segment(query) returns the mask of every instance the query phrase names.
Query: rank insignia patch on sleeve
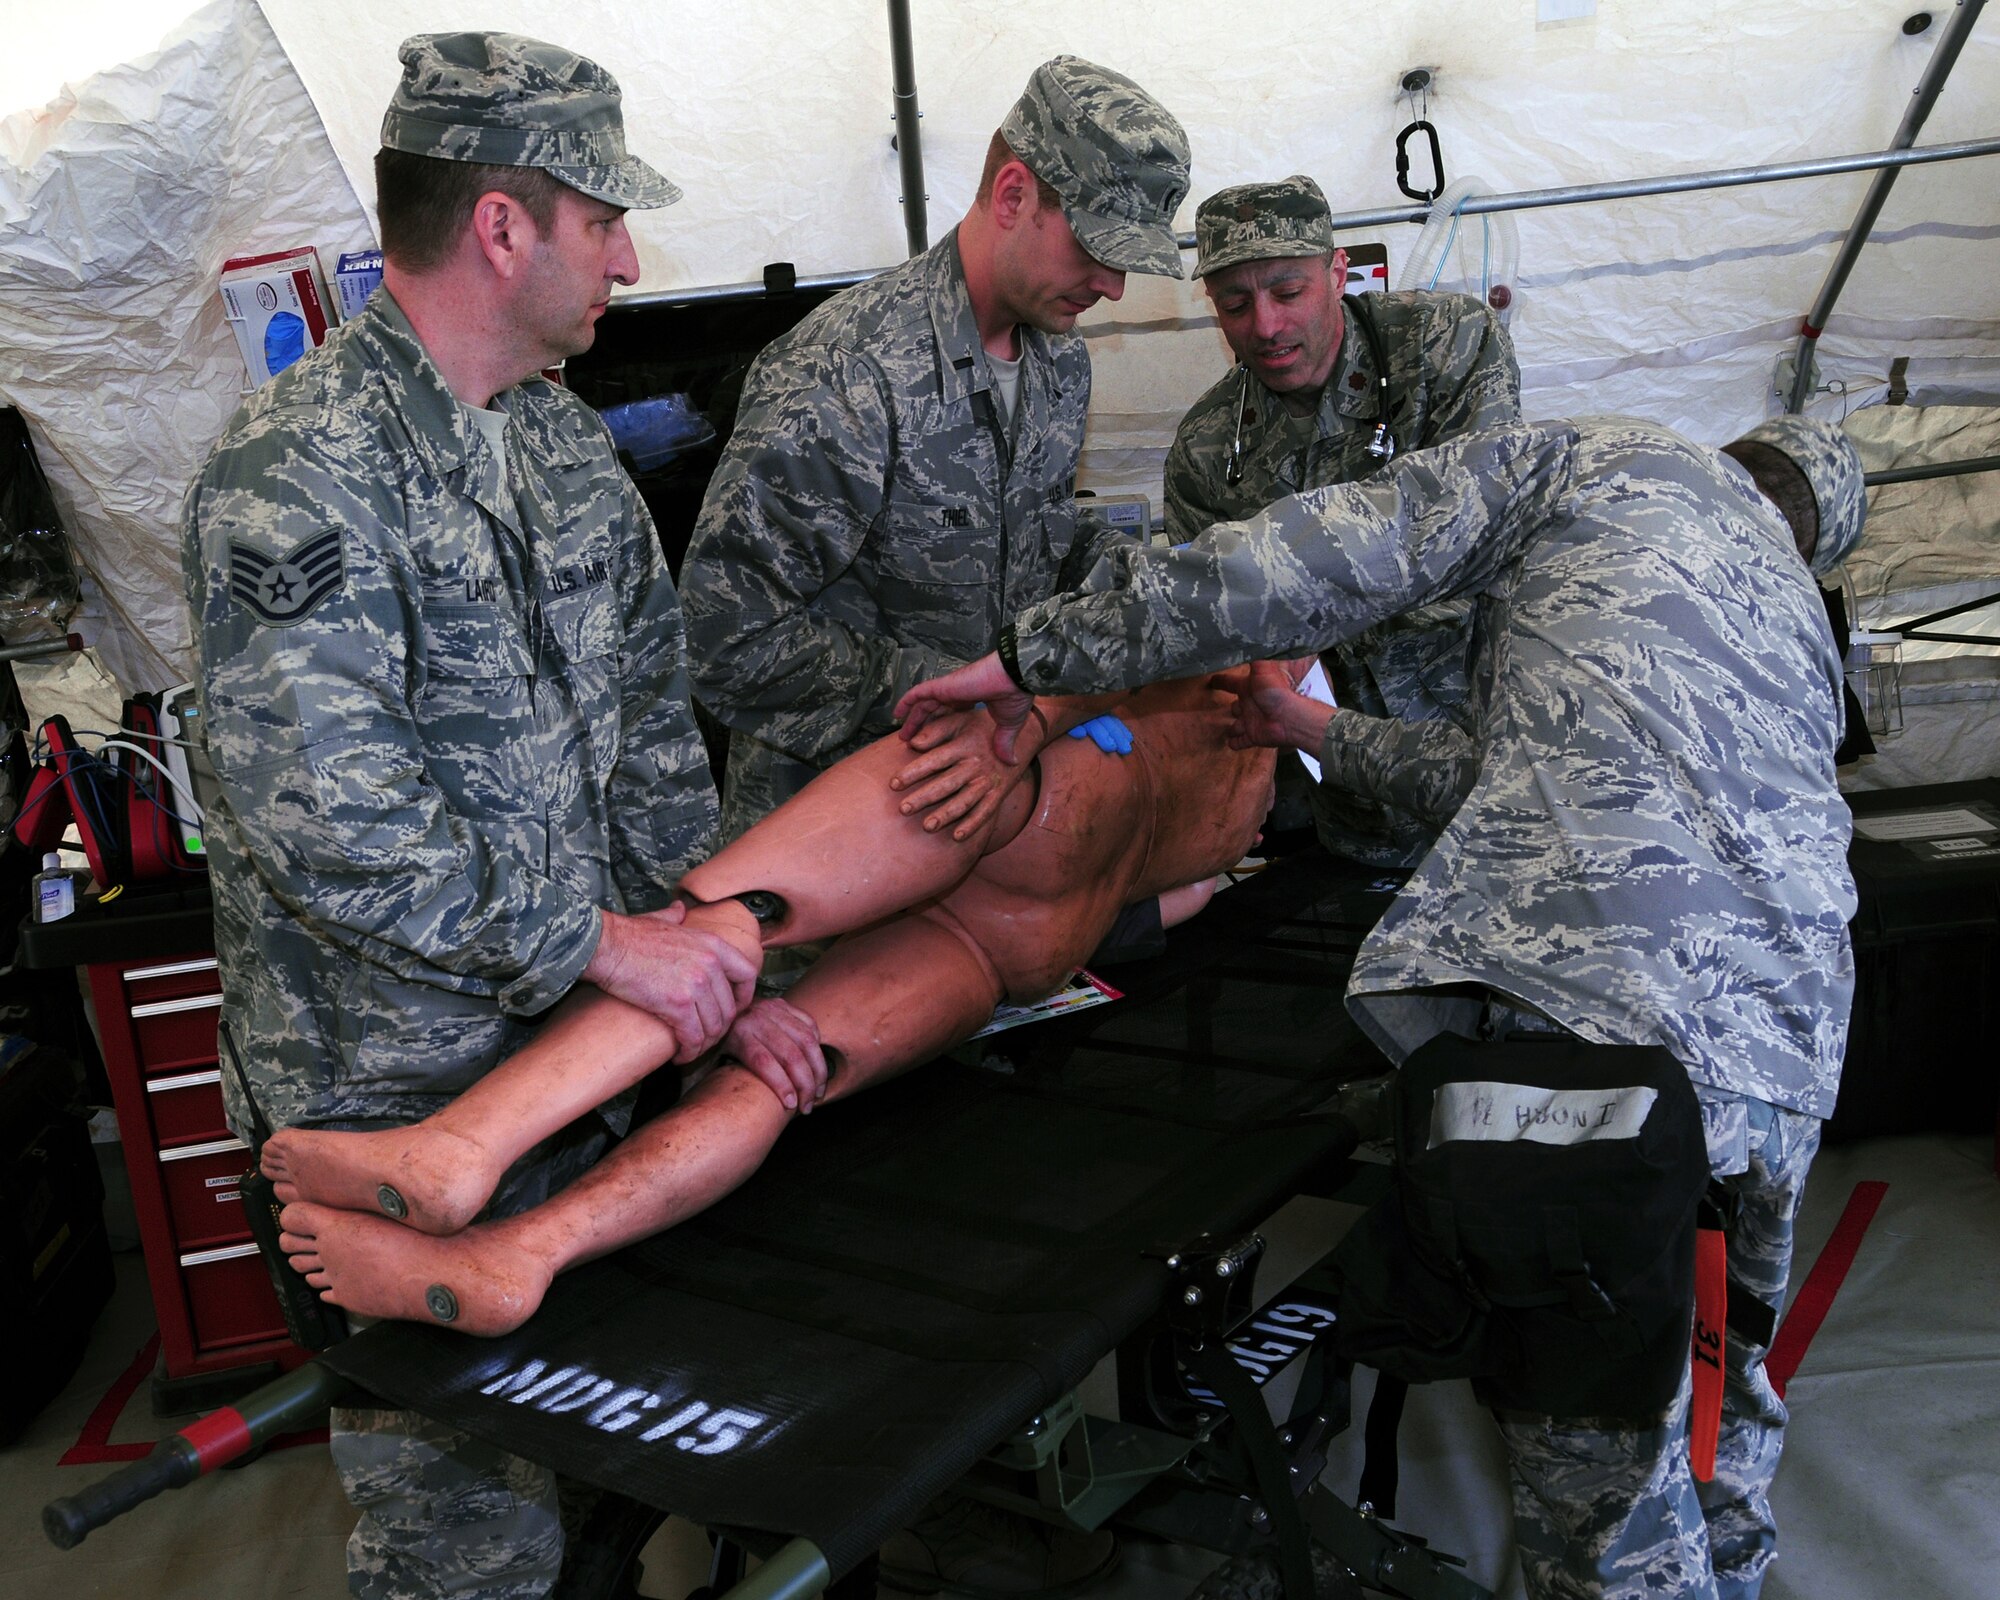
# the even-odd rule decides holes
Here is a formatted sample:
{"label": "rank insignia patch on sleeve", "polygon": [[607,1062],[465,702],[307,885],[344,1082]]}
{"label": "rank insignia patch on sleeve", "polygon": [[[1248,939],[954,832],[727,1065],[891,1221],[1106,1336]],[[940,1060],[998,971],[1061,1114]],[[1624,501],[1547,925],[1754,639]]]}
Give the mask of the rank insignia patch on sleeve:
{"label": "rank insignia patch on sleeve", "polygon": [[264,622],[281,626],[299,622],[345,582],[339,529],[330,529],[310,537],[279,559],[232,540],[229,545],[231,594]]}

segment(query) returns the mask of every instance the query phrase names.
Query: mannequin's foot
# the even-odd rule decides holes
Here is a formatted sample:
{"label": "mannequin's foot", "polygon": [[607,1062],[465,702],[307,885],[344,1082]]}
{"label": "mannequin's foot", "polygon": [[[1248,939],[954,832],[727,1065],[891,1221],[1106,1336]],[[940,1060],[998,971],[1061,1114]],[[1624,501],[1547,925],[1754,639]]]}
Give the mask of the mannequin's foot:
{"label": "mannequin's foot", "polygon": [[302,1202],[287,1205],[281,1214],[281,1244],[293,1265],[328,1303],[366,1316],[436,1323],[479,1336],[495,1336],[515,1330],[538,1308],[553,1276],[552,1269],[511,1243],[477,1228],[445,1238],[429,1237],[370,1214]]}
{"label": "mannequin's foot", "polygon": [[506,1166],[477,1142],[429,1123],[362,1133],[292,1128],[278,1130],[264,1146],[260,1164],[282,1203],[305,1201],[350,1211],[376,1213],[428,1234],[450,1234],[466,1226],[488,1201]]}

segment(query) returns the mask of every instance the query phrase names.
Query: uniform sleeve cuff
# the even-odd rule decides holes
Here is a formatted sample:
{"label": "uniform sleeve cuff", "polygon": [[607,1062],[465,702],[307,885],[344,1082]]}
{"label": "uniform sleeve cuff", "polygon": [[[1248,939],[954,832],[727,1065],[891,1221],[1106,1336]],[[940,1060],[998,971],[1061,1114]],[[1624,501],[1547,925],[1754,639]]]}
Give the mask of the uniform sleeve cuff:
{"label": "uniform sleeve cuff", "polygon": [[1357,712],[1338,710],[1329,718],[1318,754],[1322,769],[1322,781],[1347,790],[1366,790],[1369,786],[1369,756],[1373,753],[1367,736],[1379,720]]}
{"label": "uniform sleeve cuff", "polygon": [[511,1015],[531,1016],[546,1010],[578,982],[595,953],[602,931],[603,919],[598,907],[581,899],[569,899],[552,922],[549,933],[520,976],[500,989],[498,997],[502,1010]]}

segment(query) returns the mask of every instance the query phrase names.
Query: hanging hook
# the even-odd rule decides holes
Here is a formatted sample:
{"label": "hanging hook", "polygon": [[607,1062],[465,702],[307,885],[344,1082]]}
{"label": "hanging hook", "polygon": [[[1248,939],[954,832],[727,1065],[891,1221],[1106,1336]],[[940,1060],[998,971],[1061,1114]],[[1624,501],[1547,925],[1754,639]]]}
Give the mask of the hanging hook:
{"label": "hanging hook", "polygon": [[[1396,166],[1398,188],[1409,198],[1428,204],[1435,200],[1445,187],[1445,182],[1439,138],[1436,129],[1429,121],[1419,118],[1402,129],[1396,139]],[[1410,159],[1408,143],[1412,135],[1421,132],[1428,137],[1433,182],[1428,189],[1420,190],[1409,183]]]}
{"label": "hanging hook", "polygon": [[[1399,134],[1396,141],[1396,165],[1398,188],[1409,198],[1429,204],[1444,190],[1445,179],[1438,133],[1429,120],[1429,94],[1434,82],[1434,72],[1426,66],[1407,70],[1400,79],[1398,99],[1408,102],[1411,121]],[[1411,136],[1420,132],[1428,137],[1433,183],[1426,191],[1413,188],[1409,180],[1410,159],[1409,144]]]}

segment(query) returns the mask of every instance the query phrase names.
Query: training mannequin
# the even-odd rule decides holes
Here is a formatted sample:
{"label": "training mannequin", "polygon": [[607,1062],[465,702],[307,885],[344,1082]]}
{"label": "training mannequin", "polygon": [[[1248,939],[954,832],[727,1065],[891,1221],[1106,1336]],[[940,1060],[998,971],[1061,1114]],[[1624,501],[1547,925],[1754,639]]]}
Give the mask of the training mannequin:
{"label": "training mannequin", "polygon": [[[1041,702],[1010,768],[991,759],[991,720],[975,711],[941,739],[928,729],[913,749],[892,735],[850,756],[681,881],[689,919],[751,952],[842,936],[787,994],[817,1033],[833,1098],[853,1093],[976,1033],[1003,997],[1022,1004],[1046,996],[1093,950],[1127,903],[1164,895],[1168,922],[1198,910],[1215,875],[1246,853],[1272,798],[1273,753],[1227,748],[1240,670],[1115,696]],[[510,1331],[535,1310],[555,1273],[670,1226],[721,1198],[757,1168],[792,1114],[765,1080],[733,1062],[698,1065],[683,1098],[551,1201],[514,1217],[468,1226],[503,1173],[538,1142],[672,1058],[677,1042],[667,1023],[589,988],[564,1003],[531,1043],[430,1120],[372,1134],[283,1129],[265,1146],[264,1165],[286,1205],[284,1247],[327,1301],[364,1314],[441,1321],[480,1335]],[[1061,734],[1109,707],[1132,729],[1132,754],[1116,757]],[[961,797],[931,810],[934,789]]]}

